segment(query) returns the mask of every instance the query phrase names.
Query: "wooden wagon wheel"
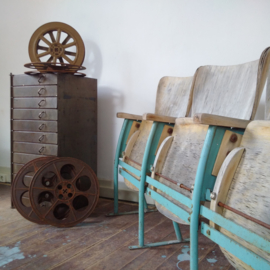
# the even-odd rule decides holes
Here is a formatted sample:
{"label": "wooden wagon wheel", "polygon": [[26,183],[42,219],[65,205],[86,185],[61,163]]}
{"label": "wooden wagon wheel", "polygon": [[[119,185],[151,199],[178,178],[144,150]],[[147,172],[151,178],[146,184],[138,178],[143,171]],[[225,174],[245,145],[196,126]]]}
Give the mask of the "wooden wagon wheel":
{"label": "wooden wagon wheel", "polygon": [[82,65],[84,59],[85,53],[85,49],[84,44],[82,39],[76,30],[70,26],[66,24],[59,22],[52,22],[43,25],[36,30],[33,34],[30,40],[28,49],[30,58],[32,62],[65,63],[76,65]]}
{"label": "wooden wagon wheel", "polygon": [[[68,227],[73,226],[81,222],[89,216],[95,208],[99,197],[99,186],[97,178],[94,172],[88,165],[81,161],[74,158],[59,158],[59,159],[45,163],[35,175],[31,183],[29,192],[31,204],[33,210],[41,220],[51,225],[59,227]],[[45,193],[50,197],[50,209],[42,207],[41,200]],[[54,182],[46,188],[43,183],[47,174],[54,175]]]}
{"label": "wooden wagon wheel", "polygon": [[[31,161],[26,164],[20,169],[15,178],[12,184],[12,200],[16,208],[21,215],[30,221],[40,224],[44,224],[37,216],[33,211],[31,205],[29,197],[29,189],[30,185],[33,175],[37,172],[39,168],[47,162],[57,157],[42,157]],[[47,179],[47,184],[53,179]],[[44,203],[46,202],[46,198],[44,198]]]}

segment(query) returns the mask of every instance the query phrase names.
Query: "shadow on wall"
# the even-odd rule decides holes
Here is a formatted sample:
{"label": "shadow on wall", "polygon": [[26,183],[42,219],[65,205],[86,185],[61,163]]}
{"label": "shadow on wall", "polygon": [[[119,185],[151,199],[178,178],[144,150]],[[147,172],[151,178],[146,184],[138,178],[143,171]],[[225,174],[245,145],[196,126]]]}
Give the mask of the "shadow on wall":
{"label": "shadow on wall", "polygon": [[113,175],[113,165],[116,145],[121,127],[117,125],[119,125],[121,121],[119,122],[116,117],[116,112],[118,112],[119,108],[123,107],[123,96],[121,91],[109,87],[103,86],[98,87],[98,177],[105,179],[112,179]]}
{"label": "shadow on wall", "polygon": [[86,70],[81,72],[85,72],[87,75],[87,77],[94,78],[98,79],[99,81],[101,75],[102,69],[102,56],[99,47],[92,41],[88,40],[84,40],[85,48],[85,58],[83,64],[86,68]]}

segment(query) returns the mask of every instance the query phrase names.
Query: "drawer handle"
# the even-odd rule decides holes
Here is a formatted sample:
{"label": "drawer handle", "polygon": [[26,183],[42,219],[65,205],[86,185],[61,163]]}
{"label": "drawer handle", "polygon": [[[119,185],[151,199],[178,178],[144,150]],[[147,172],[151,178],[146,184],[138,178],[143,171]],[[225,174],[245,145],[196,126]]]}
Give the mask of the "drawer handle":
{"label": "drawer handle", "polygon": [[41,111],[43,112],[39,113],[39,118],[41,118],[39,119],[44,118],[42,117],[46,115],[46,111]]}
{"label": "drawer handle", "polygon": [[44,140],[45,136],[46,135],[43,135],[39,137],[39,142],[42,142]]}
{"label": "drawer handle", "polygon": [[40,83],[41,83],[45,82],[46,78],[44,75],[40,75],[38,81]]}
{"label": "drawer handle", "polygon": [[42,99],[44,100],[41,100],[38,104],[39,107],[46,104],[46,100]]}
{"label": "drawer handle", "polygon": [[46,125],[44,123],[39,126],[39,130],[42,130]]}
{"label": "drawer handle", "polygon": [[46,89],[43,87],[39,89],[37,93],[38,93],[38,95],[46,94],[45,93]]}
{"label": "drawer handle", "polygon": [[44,152],[45,148],[44,146],[39,149],[39,153],[40,153]]}

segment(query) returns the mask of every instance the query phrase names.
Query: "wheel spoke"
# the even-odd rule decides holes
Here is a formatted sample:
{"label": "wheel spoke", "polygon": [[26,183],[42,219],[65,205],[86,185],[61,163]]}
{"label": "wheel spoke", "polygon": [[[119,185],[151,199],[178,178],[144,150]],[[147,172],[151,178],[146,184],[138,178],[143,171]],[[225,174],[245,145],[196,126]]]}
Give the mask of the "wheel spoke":
{"label": "wheel spoke", "polygon": [[75,192],[76,197],[78,195],[91,196],[96,196],[96,194],[87,192]]}
{"label": "wheel spoke", "polygon": [[48,191],[54,191],[54,189],[50,189],[45,187],[33,187],[33,189],[41,190]]}
{"label": "wheel spoke", "polygon": [[53,56],[53,61],[51,62],[56,63],[57,57],[55,56]]}
{"label": "wheel spoke", "polygon": [[55,164],[53,164],[55,171],[56,174],[58,178],[58,181],[62,180],[61,179],[61,177],[58,170],[57,169],[57,168]]}
{"label": "wheel spoke", "polygon": [[39,58],[47,55],[51,53],[48,51],[41,53],[37,55]]}
{"label": "wheel spoke", "polygon": [[38,50],[42,50],[46,51],[49,50],[49,47],[46,47],[38,45],[37,48]]}
{"label": "wheel spoke", "polygon": [[52,31],[50,32],[49,33],[49,34],[53,43],[56,42],[55,38]]}
{"label": "wheel spoke", "polygon": [[70,202],[66,203],[69,205],[71,211],[74,218],[75,221],[76,219],[76,218],[75,214],[73,210],[73,208]]}
{"label": "wheel spoke", "polygon": [[43,36],[40,36],[40,39],[44,42],[49,46],[50,46],[53,44]]}
{"label": "wheel spoke", "polygon": [[83,171],[85,167],[83,165],[83,167],[79,172],[74,178],[71,182],[71,183],[75,183],[74,182],[82,172]]}
{"label": "wheel spoke", "polygon": [[61,29],[58,29],[57,32],[56,38],[56,42],[59,43],[60,41],[61,33]]}
{"label": "wheel spoke", "polygon": [[63,48],[66,48],[76,45],[76,41],[74,41],[70,43],[64,45]]}
{"label": "wheel spoke", "polygon": [[62,43],[62,45],[68,44],[66,43],[69,41],[71,37],[72,36],[68,35],[67,36],[65,39]]}
{"label": "wheel spoke", "polygon": [[52,205],[46,213],[44,217],[45,218],[53,208],[56,204],[58,201],[57,199],[53,205],[52,203]]}
{"label": "wheel spoke", "polygon": [[65,51],[65,55],[77,56],[76,55],[76,53],[74,52]]}
{"label": "wheel spoke", "polygon": [[57,58],[59,59],[60,63],[64,63],[63,58],[61,57]]}
{"label": "wheel spoke", "polygon": [[50,56],[48,60],[45,62],[52,62],[53,58],[53,56]]}
{"label": "wheel spoke", "polygon": [[73,61],[65,55],[63,54],[62,56],[65,60],[71,64],[73,63]]}
{"label": "wheel spoke", "polygon": [[15,188],[15,190],[29,190],[29,188]]}

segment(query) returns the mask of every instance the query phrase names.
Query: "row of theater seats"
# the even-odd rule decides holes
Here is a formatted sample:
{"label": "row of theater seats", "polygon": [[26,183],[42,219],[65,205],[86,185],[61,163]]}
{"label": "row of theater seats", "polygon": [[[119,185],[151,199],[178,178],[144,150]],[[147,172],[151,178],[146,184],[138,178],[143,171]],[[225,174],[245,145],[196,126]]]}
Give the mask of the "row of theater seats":
{"label": "row of theater seats", "polygon": [[[131,246],[130,249],[153,247],[190,241],[190,269],[198,269],[198,231],[200,231],[219,245],[230,263],[237,269],[270,269],[270,216],[268,212],[270,205],[270,195],[268,191],[270,184],[270,164],[268,160],[270,151],[270,121],[253,121],[256,113],[263,89],[267,83],[269,68],[269,47],[263,51],[259,60],[239,65],[229,66],[203,66],[198,68],[193,76],[184,78],[172,77],[165,77],[160,80],[157,91],[155,114],[146,113],[142,116],[118,112],[117,116],[124,119],[116,151],[114,169],[114,212],[110,215],[129,214],[118,212],[118,172],[123,176],[128,187],[139,192],[139,221],[138,246]],[[176,234],[176,240],[148,244],[144,244],[144,214],[149,211],[145,198],[145,193],[154,200],[158,211],[173,221]],[[183,239],[178,223],[190,224],[190,239]],[[200,217],[206,218],[209,222],[203,221],[199,224]],[[268,117],[268,102],[266,98],[266,114]],[[267,87],[267,97],[270,92]]]}

